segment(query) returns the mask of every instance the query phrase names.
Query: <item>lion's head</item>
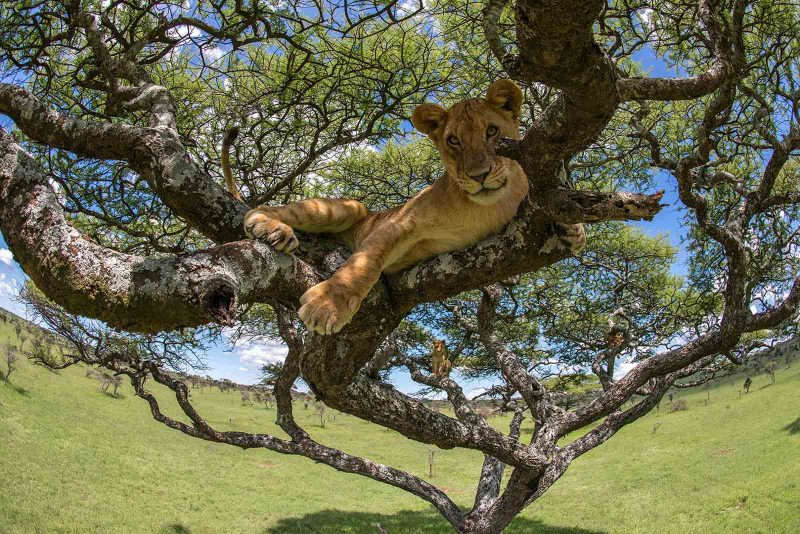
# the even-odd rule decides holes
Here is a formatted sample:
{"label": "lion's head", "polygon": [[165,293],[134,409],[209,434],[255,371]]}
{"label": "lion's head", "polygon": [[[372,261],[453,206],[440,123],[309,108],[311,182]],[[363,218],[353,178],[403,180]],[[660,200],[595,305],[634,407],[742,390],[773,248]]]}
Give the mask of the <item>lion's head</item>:
{"label": "lion's head", "polygon": [[492,204],[500,197],[513,163],[510,159],[494,155],[496,143],[502,137],[519,139],[519,117],[523,93],[516,84],[509,80],[498,80],[489,87],[485,97],[466,99],[447,109],[434,104],[423,104],[416,108],[412,117],[412,122],[417,130],[427,135],[437,146],[449,178],[465,192],[470,200],[482,204]]}

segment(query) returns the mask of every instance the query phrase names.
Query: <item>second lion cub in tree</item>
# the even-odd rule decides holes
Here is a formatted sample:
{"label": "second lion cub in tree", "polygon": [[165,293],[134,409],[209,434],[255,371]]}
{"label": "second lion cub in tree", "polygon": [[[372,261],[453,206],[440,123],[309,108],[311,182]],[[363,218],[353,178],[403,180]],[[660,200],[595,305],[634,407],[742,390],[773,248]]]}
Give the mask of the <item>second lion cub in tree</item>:
{"label": "second lion cub in tree", "polygon": [[[499,80],[491,85],[483,98],[466,99],[448,109],[432,104],[421,104],[413,113],[412,124],[437,146],[446,172],[432,184],[401,206],[383,212],[369,212],[359,201],[338,199],[310,199],[284,206],[260,206],[245,215],[245,232],[252,238],[266,241],[279,251],[290,252],[299,245],[293,229],[309,232],[337,234],[354,253],[329,279],[309,289],[300,299],[299,317],[309,329],[322,334],[336,333],[349,322],[382,272],[394,273],[438,254],[467,247],[502,229],[514,216],[521,201],[528,194],[528,180],[517,161],[495,155],[495,145],[501,137],[519,139],[519,117],[522,100],[521,90],[510,80]],[[575,253],[586,243],[582,225],[561,226],[561,242]],[[229,140],[223,147],[224,154],[229,150]]]}

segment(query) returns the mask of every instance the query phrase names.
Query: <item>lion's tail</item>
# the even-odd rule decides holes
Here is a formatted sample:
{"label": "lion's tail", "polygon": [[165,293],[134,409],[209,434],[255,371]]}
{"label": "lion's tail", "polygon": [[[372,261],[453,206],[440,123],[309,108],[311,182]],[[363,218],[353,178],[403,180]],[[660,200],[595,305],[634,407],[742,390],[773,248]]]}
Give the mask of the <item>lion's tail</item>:
{"label": "lion's tail", "polygon": [[242,200],[241,196],[237,188],[230,166],[230,149],[239,134],[239,127],[233,127],[226,132],[223,141],[221,159],[221,165],[227,190],[238,200]]}

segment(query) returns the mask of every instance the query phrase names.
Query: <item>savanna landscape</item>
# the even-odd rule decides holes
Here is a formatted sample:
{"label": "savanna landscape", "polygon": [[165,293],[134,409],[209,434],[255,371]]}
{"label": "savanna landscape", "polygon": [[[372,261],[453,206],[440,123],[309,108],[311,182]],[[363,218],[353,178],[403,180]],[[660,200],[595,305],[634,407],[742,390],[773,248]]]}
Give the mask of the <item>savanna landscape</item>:
{"label": "savanna landscape", "polygon": [[[156,424],[128,385],[116,397],[102,391],[98,382],[85,376],[84,367],[57,372],[22,361],[10,384],[0,384],[0,444],[4,459],[0,479],[3,489],[0,505],[4,532],[152,532],[377,533],[379,524],[391,532],[446,533],[450,528],[430,507],[402,492],[298,458],[259,451],[231,452],[226,445],[197,442]],[[617,439],[583,457],[534,509],[529,509],[506,530],[510,533],[574,534],[584,533],[795,532],[800,510],[800,462],[796,459],[800,440],[800,351],[781,357],[774,384],[766,372],[755,376],[749,394],[741,390],[748,371],[722,377],[709,387],[677,391],[674,401],[685,400],[689,409],[673,411],[666,398],[658,410],[626,428]],[[428,448],[377,426],[341,413],[327,413],[323,429],[312,405],[304,409],[305,400],[297,400],[296,417],[313,435],[342,449],[395,465],[443,485],[465,505],[469,504],[473,484],[480,472],[481,455],[473,452],[436,450],[432,474],[429,478]],[[276,408],[242,404],[238,391],[221,393],[216,386],[191,390],[198,405],[219,428],[280,432],[275,423]],[[10,323],[0,324],[0,344],[20,346]],[[498,428],[507,427],[510,417],[501,415],[490,420]],[[523,422],[522,435],[532,432],[530,420]]]}

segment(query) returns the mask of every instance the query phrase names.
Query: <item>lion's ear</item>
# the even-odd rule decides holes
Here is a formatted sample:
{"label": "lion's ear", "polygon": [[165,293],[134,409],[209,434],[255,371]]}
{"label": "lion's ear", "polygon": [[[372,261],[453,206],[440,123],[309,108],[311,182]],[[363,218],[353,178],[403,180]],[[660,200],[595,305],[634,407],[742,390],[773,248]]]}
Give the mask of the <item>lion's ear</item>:
{"label": "lion's ear", "polygon": [[522,91],[514,82],[508,79],[502,79],[493,83],[487,91],[486,100],[491,104],[503,110],[510,111],[515,119],[519,117],[521,109],[522,99]]}
{"label": "lion's ear", "polygon": [[415,128],[423,134],[429,135],[440,127],[445,121],[447,117],[447,110],[440,106],[433,104],[421,104],[413,112],[411,121]]}

